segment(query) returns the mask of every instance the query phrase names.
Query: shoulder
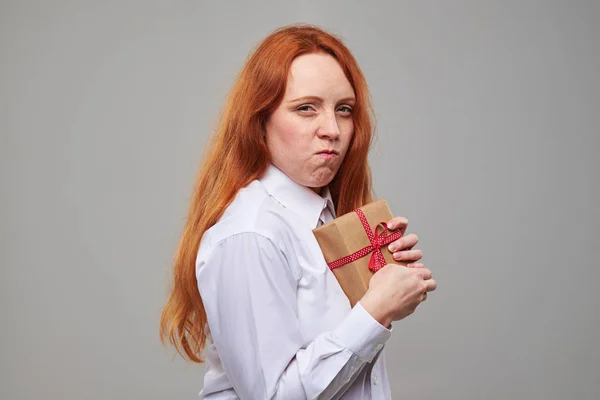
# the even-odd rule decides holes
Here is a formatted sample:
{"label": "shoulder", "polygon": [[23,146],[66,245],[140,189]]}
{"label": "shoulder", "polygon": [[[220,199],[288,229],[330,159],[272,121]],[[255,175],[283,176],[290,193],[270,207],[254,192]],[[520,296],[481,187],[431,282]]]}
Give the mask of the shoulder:
{"label": "shoulder", "polygon": [[277,243],[282,233],[287,232],[288,220],[287,210],[276,200],[270,196],[266,189],[257,181],[253,181],[247,186],[239,191],[233,201],[227,208],[220,220],[208,230],[212,242],[218,242],[233,236],[244,234],[252,234],[263,237]]}
{"label": "shoulder", "polygon": [[293,243],[297,242],[293,225],[293,215],[268,193],[264,186],[259,181],[254,181],[238,192],[236,196],[217,223],[207,230],[203,236],[198,249],[197,265],[211,256],[214,252],[241,251],[238,247],[253,248],[253,254],[278,252],[288,261],[293,260]]}

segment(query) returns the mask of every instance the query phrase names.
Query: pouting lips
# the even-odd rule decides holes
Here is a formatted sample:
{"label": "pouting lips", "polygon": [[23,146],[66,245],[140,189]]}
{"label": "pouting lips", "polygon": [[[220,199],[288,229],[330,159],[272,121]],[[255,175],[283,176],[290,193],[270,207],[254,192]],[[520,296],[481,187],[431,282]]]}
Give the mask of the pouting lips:
{"label": "pouting lips", "polygon": [[325,149],[327,150],[323,150],[319,152],[317,153],[319,154],[333,154],[337,155],[340,154],[336,151],[331,149]]}

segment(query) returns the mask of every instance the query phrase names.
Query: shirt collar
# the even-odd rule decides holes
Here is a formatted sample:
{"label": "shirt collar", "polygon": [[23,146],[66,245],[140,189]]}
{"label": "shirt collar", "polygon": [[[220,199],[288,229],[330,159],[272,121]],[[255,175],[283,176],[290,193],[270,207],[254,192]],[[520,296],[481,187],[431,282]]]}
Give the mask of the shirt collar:
{"label": "shirt collar", "polygon": [[317,226],[321,213],[325,207],[329,208],[331,215],[335,218],[335,210],[329,186],[325,186],[322,190],[320,195],[309,188],[301,185],[295,182],[283,172],[272,164],[270,164],[265,174],[259,180],[265,187],[271,196],[277,200],[283,206],[299,214],[304,221],[313,229]]}

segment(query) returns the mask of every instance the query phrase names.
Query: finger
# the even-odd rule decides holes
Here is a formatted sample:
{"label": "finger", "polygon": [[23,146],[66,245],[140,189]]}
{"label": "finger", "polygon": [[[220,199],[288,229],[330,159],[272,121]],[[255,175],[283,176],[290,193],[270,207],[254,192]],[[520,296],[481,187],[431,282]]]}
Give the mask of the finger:
{"label": "finger", "polygon": [[420,268],[415,270],[417,274],[425,280],[431,280],[432,276],[432,272],[427,268]]}
{"label": "finger", "polygon": [[424,268],[424,264],[420,263],[410,263],[406,265],[408,266],[406,267],[411,268]]}
{"label": "finger", "polygon": [[423,253],[421,249],[418,249],[414,250],[405,250],[394,253],[393,254],[393,258],[398,261],[410,261],[414,262],[419,260],[423,257]]}
{"label": "finger", "polygon": [[422,295],[422,297],[421,302],[425,301],[427,298],[427,292],[424,292]]}
{"label": "finger", "polygon": [[402,233],[404,233],[406,229],[408,222],[407,218],[401,217],[394,217],[387,223],[388,229],[393,230],[400,229]]}
{"label": "finger", "polygon": [[418,237],[415,233],[411,233],[398,239],[390,244],[388,248],[391,252],[395,252],[407,249],[410,249],[418,243]]}
{"label": "finger", "polygon": [[425,281],[427,286],[427,292],[435,291],[437,287],[437,282],[433,279],[429,279]]}

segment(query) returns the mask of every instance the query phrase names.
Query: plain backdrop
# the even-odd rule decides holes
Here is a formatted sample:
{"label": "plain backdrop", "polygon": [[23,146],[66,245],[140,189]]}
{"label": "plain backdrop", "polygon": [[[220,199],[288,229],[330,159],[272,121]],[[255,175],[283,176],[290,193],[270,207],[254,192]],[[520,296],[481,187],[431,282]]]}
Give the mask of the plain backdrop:
{"label": "plain backdrop", "polygon": [[377,116],[378,140],[370,155],[377,195],[387,200],[395,214],[409,218],[409,231],[419,234],[425,265],[432,269],[439,287],[412,317],[397,323],[386,349],[394,399],[600,399],[599,224],[600,78],[600,3],[596,1],[200,1],[14,1],[0,1],[0,174],[1,178],[0,399],[195,399],[203,384],[203,366],[186,363],[158,341],[158,320],[167,295],[171,262],[184,222],[193,182],[208,138],[227,93],[250,51],[273,29],[294,22],[314,23],[342,37],[361,65],[369,83]]}

